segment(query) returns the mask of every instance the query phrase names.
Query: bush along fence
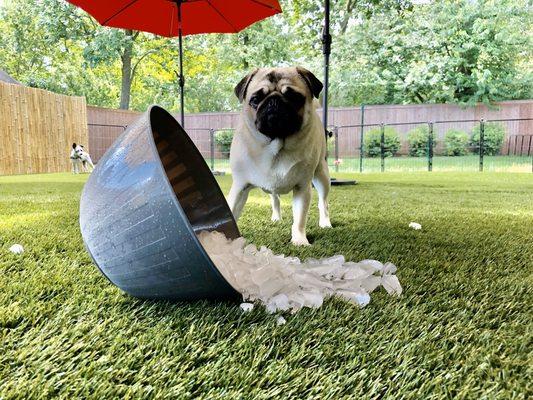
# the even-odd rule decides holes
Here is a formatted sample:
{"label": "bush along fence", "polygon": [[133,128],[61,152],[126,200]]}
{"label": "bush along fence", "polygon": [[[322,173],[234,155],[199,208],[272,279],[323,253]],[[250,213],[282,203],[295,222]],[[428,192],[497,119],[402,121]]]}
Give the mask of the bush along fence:
{"label": "bush along fence", "polygon": [[[533,133],[531,129],[533,118],[520,119],[468,120],[447,120],[428,122],[423,122],[337,126],[331,126],[332,137],[328,141],[328,163],[334,172],[396,171],[472,171],[476,170],[483,171],[533,172]],[[508,135],[509,131],[522,133]]]}
{"label": "bush along fence", "polygon": [[[445,120],[429,122],[423,121],[409,123],[367,124],[336,126],[329,127],[327,160],[332,172],[438,171],[490,171],[513,172],[533,172],[533,118],[519,119],[469,120]],[[234,129],[187,128],[187,132],[205,159],[212,171],[230,172],[229,155]],[[97,127],[101,132],[97,138],[91,138],[91,148],[98,149],[101,154],[126,127],[121,125],[108,125],[102,124]]]}

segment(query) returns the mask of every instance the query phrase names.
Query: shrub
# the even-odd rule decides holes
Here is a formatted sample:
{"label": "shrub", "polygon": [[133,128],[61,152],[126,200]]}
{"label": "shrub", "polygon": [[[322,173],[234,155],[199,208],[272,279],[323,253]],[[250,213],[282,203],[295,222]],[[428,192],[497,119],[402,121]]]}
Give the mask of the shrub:
{"label": "shrub", "polygon": [[[484,142],[483,151],[485,155],[495,155],[499,153],[505,137],[505,130],[502,124],[496,123],[485,123],[484,132]],[[477,125],[472,131],[471,142],[471,146],[473,146],[475,154],[478,154],[479,152],[480,125]]]}
{"label": "shrub", "polygon": [[445,149],[444,153],[448,156],[462,156],[468,154],[468,137],[467,133],[459,130],[453,130],[453,129],[446,132],[444,143],[445,141]]}
{"label": "shrub", "polygon": [[[380,144],[381,146],[381,128],[374,128],[365,133],[364,140],[365,154],[369,157],[380,157],[381,153]],[[390,157],[394,155],[399,151],[400,145],[400,141],[399,136],[395,129],[389,127],[385,127],[384,132],[384,153],[385,157]]]}
{"label": "shrub", "polygon": [[233,130],[220,130],[215,133],[215,142],[218,146],[219,150],[226,156],[229,157],[229,154],[233,137]]}
{"label": "shrub", "polygon": [[[416,157],[423,157],[427,155],[428,151],[429,127],[426,125],[422,125],[409,131],[407,136],[409,147],[409,155]],[[436,145],[436,141],[433,133],[433,138],[432,145],[433,149]]]}

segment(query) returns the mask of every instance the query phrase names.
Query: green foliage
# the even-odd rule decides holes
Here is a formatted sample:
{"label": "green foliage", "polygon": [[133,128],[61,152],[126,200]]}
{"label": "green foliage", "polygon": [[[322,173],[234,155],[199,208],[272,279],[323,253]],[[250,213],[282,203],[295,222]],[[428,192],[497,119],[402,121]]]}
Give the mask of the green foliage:
{"label": "green foliage", "polygon": [[229,157],[231,145],[233,138],[234,130],[230,129],[224,130],[219,130],[215,132],[215,142],[218,146],[219,150],[226,156]]}
{"label": "green foliage", "polygon": [[[375,128],[368,131],[364,134],[364,150],[367,157],[381,157],[381,128]],[[400,145],[399,133],[393,127],[385,127],[384,132],[384,157],[392,157],[399,151]]]}
{"label": "green foliage", "polygon": [[[429,139],[429,127],[426,125],[422,125],[415,128],[408,132],[407,138],[409,146],[409,155],[416,157],[423,157],[428,155]],[[433,149],[437,142],[433,136],[432,145]]]}
{"label": "green foliage", "polygon": [[445,143],[445,147],[444,154],[447,156],[465,156],[468,152],[468,144],[469,140],[467,132],[452,129],[446,132],[444,143]]}
{"label": "green foliage", "polygon": [[[500,151],[504,140],[506,135],[504,126],[499,123],[484,123],[484,140],[483,151],[484,155],[497,155]],[[471,145],[474,149],[475,154],[479,154],[480,126],[479,124],[474,127],[472,131],[471,140]]]}
{"label": "green foliage", "polygon": [[[333,40],[329,103],[333,106],[350,106],[358,104],[411,103],[487,103],[500,100],[530,98],[533,81],[530,64],[533,46],[527,33],[531,23],[530,8],[526,0],[479,1],[449,0],[420,4],[405,0],[338,0],[332,8],[331,25]],[[123,30],[101,26],[85,12],[63,0],[7,0],[0,3],[0,67],[22,83],[67,94],[86,96],[89,104],[117,107],[124,87],[122,76],[127,74],[131,83],[131,108],[143,111],[150,103],[158,103],[175,111],[179,106],[178,82],[174,71],[178,70],[177,40],[141,33],[128,34]],[[236,34],[215,34],[187,36],[184,40],[184,65],[186,81],[186,112],[227,111],[240,107],[231,90],[241,77],[255,67],[300,64],[312,70],[321,79],[321,59],[322,0],[282,0],[283,13],[259,22]]]}

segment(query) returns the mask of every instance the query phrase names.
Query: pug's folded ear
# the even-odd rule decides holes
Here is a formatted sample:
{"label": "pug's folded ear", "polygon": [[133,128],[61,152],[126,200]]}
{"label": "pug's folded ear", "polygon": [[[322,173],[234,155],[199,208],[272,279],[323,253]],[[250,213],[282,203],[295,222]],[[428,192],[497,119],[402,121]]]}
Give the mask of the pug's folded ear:
{"label": "pug's folded ear", "polygon": [[319,95],[323,88],[323,85],[321,81],[317,79],[315,75],[307,69],[300,67],[296,67],[298,74],[303,78],[310,90],[313,96],[318,99]]}
{"label": "pug's folded ear", "polygon": [[241,80],[234,88],[234,92],[236,96],[241,104],[246,96],[247,89],[251,81],[259,69],[255,69],[255,70],[251,72],[243,78]]}

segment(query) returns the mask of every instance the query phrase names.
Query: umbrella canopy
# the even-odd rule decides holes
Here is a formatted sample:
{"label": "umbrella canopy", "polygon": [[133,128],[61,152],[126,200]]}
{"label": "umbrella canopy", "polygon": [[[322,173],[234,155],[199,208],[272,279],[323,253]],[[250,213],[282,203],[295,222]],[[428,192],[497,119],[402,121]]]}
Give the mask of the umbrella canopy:
{"label": "umbrella canopy", "polygon": [[67,0],[71,3],[81,8],[93,16],[101,25],[148,32],[167,37],[174,37],[179,35],[178,28],[178,6],[181,2],[182,26],[182,36],[204,33],[231,33],[238,32],[253,23],[281,12],[281,8],[277,0],[151,0]]}
{"label": "umbrella canopy", "polygon": [[81,8],[93,16],[101,25],[147,32],[166,37],[179,37],[180,63],[181,111],[181,121],[183,126],[183,94],[184,83],[182,67],[182,49],[181,36],[204,33],[235,33],[258,21],[283,11],[277,0],[66,0]]}

